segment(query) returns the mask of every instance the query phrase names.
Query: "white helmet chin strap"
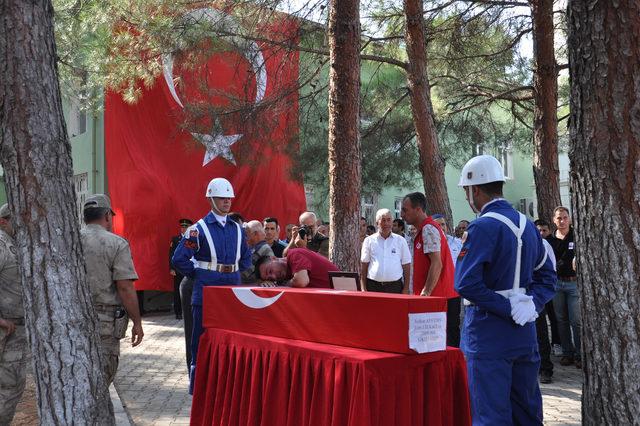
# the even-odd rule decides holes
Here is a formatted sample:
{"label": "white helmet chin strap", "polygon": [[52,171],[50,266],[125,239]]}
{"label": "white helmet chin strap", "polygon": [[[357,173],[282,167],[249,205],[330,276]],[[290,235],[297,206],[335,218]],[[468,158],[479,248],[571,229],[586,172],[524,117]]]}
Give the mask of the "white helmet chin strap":
{"label": "white helmet chin strap", "polygon": [[226,216],[227,214],[220,211],[218,208],[214,199],[214,197],[210,197],[211,202],[210,203],[212,212],[218,215],[219,216]]}
{"label": "white helmet chin strap", "polygon": [[480,212],[480,210],[476,207],[475,202],[473,196],[473,185],[472,185],[468,187],[469,189],[469,197],[468,195],[469,200],[469,204],[472,209],[474,213],[479,214]]}

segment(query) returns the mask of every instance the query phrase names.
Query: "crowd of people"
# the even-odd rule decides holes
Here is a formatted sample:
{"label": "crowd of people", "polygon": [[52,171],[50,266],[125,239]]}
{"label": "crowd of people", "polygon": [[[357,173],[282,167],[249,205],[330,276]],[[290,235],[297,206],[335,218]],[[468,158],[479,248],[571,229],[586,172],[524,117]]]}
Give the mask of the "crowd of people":
{"label": "crowd of people", "polygon": [[[538,381],[549,382],[554,371],[550,356],[554,346],[559,344],[560,364],[581,367],[580,322],[575,260],[575,244],[569,210],[558,206],[553,215],[554,231],[546,220],[530,222],[501,196],[505,180],[499,162],[491,156],[481,155],[470,160],[463,169],[460,184],[477,219],[460,221],[450,234],[446,218],[440,214],[428,215],[426,197],[418,192],[407,194],[402,201],[401,218],[394,218],[388,209],[377,210],[374,225],[369,225],[364,217],[360,219],[361,266],[359,284],[362,291],[438,296],[447,299],[447,345],[461,348],[466,357],[474,424],[494,424],[508,418],[519,424],[542,424],[542,404]],[[179,231],[172,240],[169,256],[170,272],[174,279],[176,317],[184,320],[187,367],[193,387],[199,338],[202,333],[202,288],[213,285],[254,284],[276,286],[331,288],[329,273],[341,269],[329,260],[329,226],[310,211],[301,213],[298,223],[285,225],[285,239],[279,240],[281,227],[276,217],[245,221],[239,213],[230,212],[235,190],[225,178],[214,178],[204,193],[212,209],[198,221],[183,218],[178,221]],[[133,322],[131,344],[137,346],[144,336],[134,283],[137,277],[127,241],[111,232],[114,214],[108,196],[99,194],[89,197],[83,207],[85,224],[81,236],[87,264],[87,277],[99,327],[103,356],[101,363],[106,382],[111,383],[117,370],[120,344],[130,318]],[[0,283],[4,292],[0,302],[0,411],[0,422],[11,419],[23,388],[27,354],[22,301],[9,210],[6,204],[0,208]],[[548,320],[552,331],[550,340]]]}

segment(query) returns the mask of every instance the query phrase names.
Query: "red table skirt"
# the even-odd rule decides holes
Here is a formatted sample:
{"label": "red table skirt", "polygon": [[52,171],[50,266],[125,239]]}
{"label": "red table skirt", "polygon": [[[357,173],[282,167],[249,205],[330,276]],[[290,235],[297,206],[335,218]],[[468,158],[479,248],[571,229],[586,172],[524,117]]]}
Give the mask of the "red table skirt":
{"label": "red table skirt", "polygon": [[312,426],[377,425],[381,426],[402,425],[467,425],[471,423],[465,363],[462,353],[456,349],[419,355],[404,355],[263,336],[210,328],[205,330],[200,342],[197,361],[197,370],[191,416],[191,425],[235,425]]}

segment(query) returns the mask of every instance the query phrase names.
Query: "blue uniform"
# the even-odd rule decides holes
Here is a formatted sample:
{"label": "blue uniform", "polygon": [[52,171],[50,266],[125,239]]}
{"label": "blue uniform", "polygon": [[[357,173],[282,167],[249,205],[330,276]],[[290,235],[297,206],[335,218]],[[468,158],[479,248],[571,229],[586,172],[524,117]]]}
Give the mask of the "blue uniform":
{"label": "blue uniform", "polygon": [[[194,280],[192,298],[193,327],[191,345],[192,349],[191,380],[193,382],[199,339],[202,333],[202,290],[204,286],[227,285],[241,284],[240,272],[250,267],[251,263],[251,251],[247,244],[244,232],[241,227],[227,217],[224,227],[210,211],[209,214],[188,229],[175,251],[172,260],[174,267],[182,274]],[[216,265],[234,265],[235,272],[220,272],[216,271]],[[214,247],[215,257],[212,263],[212,256],[207,235],[202,225],[207,227]]]}
{"label": "blue uniform", "polygon": [[[505,200],[499,199],[485,205],[480,217],[469,225],[467,238],[459,255],[455,275],[455,290],[472,304],[466,307],[461,343],[461,347],[467,360],[473,420],[473,425],[542,425],[542,401],[537,379],[540,360],[537,345],[535,322],[529,322],[522,326],[516,324],[511,315],[510,299],[496,292],[509,290],[513,288],[517,256],[517,237],[508,225],[486,215],[490,213],[504,216],[518,227],[520,214]],[[538,313],[553,296],[556,276],[551,260],[547,256],[539,233],[531,221],[527,220],[522,237],[522,247],[519,285],[533,300]]]}

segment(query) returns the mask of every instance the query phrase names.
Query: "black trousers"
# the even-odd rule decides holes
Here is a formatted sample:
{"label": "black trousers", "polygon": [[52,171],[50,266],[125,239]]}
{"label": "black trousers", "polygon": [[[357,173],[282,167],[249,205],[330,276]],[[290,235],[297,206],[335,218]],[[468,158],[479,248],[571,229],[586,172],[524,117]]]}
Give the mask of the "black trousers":
{"label": "black trousers", "polygon": [[187,372],[190,373],[191,357],[191,339],[193,324],[191,302],[193,287],[193,280],[187,277],[184,277],[181,282],[179,288],[182,307],[183,318],[185,338],[186,358]]}
{"label": "black trousers", "polygon": [[383,283],[373,280],[367,278],[366,284],[367,290],[372,292],[393,293],[402,293],[403,288],[403,284],[402,279],[396,281]]}
{"label": "black trousers", "polygon": [[536,320],[536,329],[539,352],[541,360],[540,365],[540,371],[552,375],[554,366],[550,358],[551,352],[551,345],[549,339],[549,331],[546,318],[547,316],[547,308],[545,307],[539,314],[538,318]]}
{"label": "black trousers", "polygon": [[551,344],[556,344],[561,345],[560,335],[558,330],[557,321],[555,313],[555,310],[553,306],[553,300],[550,300],[545,306],[546,314],[549,320],[551,331]]}
{"label": "black trousers", "polygon": [[175,317],[181,316],[183,311],[181,301],[180,286],[184,276],[180,274],[176,273],[174,277],[173,305]]}
{"label": "black trousers", "polygon": [[461,301],[461,297],[453,298],[447,300],[447,346],[459,347],[460,341],[460,323]]}

